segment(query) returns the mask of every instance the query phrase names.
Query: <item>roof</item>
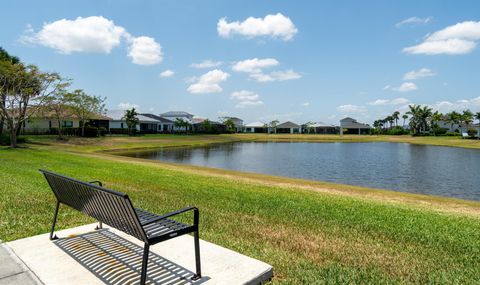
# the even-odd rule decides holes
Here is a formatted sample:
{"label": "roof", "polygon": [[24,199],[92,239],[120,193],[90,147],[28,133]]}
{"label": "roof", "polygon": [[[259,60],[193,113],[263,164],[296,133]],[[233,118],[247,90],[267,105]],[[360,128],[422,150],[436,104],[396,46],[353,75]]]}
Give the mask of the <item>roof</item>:
{"label": "roof", "polygon": [[162,117],[193,117],[193,115],[187,112],[181,111],[169,111],[161,114],[158,114]]}
{"label": "roof", "polygon": [[174,122],[170,120],[159,116],[157,115],[145,113],[142,113],[141,115],[151,118],[163,123],[172,123]]}
{"label": "roof", "polygon": [[347,117],[340,120],[341,121],[355,121],[356,123],[356,119],[354,119],[350,117]]}
{"label": "roof", "polygon": [[342,124],[341,127],[344,128],[365,129],[370,129],[371,127],[367,124],[360,123],[354,122],[352,123]]}
{"label": "roof", "polygon": [[[123,118],[125,114],[125,110],[121,110],[117,109],[118,110],[111,110],[107,112],[107,115],[112,118],[112,120],[118,121],[122,121],[124,120]],[[159,121],[153,118],[140,114],[138,114],[137,117],[138,118],[140,122],[151,122],[158,123]]]}
{"label": "roof", "polygon": [[313,124],[312,123],[311,127],[316,127],[314,128],[321,127],[331,127],[335,128],[337,126],[333,125],[327,124],[323,122],[317,122]]}
{"label": "roof", "polygon": [[283,123],[282,123],[278,125],[277,124],[277,128],[300,128],[300,125],[297,124],[290,121],[288,121]]}
{"label": "roof", "polygon": [[213,121],[208,119],[198,118],[193,118],[192,121],[193,124],[201,124],[207,120],[211,123],[209,124],[216,125],[223,125],[223,123],[217,121]]}
{"label": "roof", "polygon": [[254,128],[261,128],[265,127],[265,123],[257,121],[258,122],[253,122],[249,124],[245,125],[245,127]]}
{"label": "roof", "polygon": [[[55,112],[47,107],[45,106],[43,107],[34,107],[37,109],[33,109],[33,107],[29,108],[28,112],[35,112],[35,114],[31,117],[34,118],[45,118],[52,119],[56,117]],[[67,119],[79,119],[77,114],[72,110],[72,107],[68,106],[64,106],[62,110],[62,116],[66,118]],[[94,113],[92,112],[88,118],[90,120],[111,120],[113,119],[109,117],[102,114]]]}

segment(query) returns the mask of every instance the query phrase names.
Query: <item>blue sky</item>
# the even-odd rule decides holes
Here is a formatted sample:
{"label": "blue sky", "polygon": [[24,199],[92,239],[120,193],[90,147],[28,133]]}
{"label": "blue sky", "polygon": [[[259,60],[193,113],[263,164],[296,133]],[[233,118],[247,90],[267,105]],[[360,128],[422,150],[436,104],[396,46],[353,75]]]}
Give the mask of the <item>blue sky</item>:
{"label": "blue sky", "polygon": [[[198,116],[214,119],[226,115],[237,116],[247,121],[293,120],[297,122],[318,121],[337,123],[340,118],[347,115],[369,123],[396,110],[405,111],[408,104],[428,104],[441,111],[469,109],[480,112],[480,52],[477,45],[480,40],[480,3],[475,1],[160,1],[5,1],[2,6],[0,45],[24,61],[73,79],[73,88],[81,88],[90,94],[106,96],[108,109],[137,105],[144,112],[159,113],[170,110],[185,110]],[[199,68],[191,66],[200,63],[209,67]]]}

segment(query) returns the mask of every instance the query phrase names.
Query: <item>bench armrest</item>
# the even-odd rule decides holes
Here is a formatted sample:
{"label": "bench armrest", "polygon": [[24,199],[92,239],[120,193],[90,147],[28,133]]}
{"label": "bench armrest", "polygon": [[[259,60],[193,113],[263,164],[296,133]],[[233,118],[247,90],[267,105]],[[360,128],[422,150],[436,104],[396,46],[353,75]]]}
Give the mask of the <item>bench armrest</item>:
{"label": "bench armrest", "polygon": [[178,210],[159,216],[148,220],[140,224],[143,226],[168,218],[185,212],[193,210],[194,212],[194,225],[198,225],[199,223],[199,213],[198,208],[192,206],[188,207]]}
{"label": "bench armrest", "polygon": [[95,184],[95,183],[102,187],[103,185],[103,183],[101,181],[97,180],[93,181],[91,181],[87,183],[94,184]]}

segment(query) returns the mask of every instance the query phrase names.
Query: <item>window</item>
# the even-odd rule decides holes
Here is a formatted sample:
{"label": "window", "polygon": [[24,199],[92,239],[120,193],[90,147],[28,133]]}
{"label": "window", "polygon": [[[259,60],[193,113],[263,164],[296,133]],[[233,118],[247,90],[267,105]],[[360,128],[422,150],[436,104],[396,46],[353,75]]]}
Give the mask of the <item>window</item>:
{"label": "window", "polygon": [[121,124],[121,129],[125,128],[124,127],[124,124],[122,122]]}
{"label": "window", "polygon": [[62,127],[67,128],[69,128],[73,127],[73,121],[62,121]]}

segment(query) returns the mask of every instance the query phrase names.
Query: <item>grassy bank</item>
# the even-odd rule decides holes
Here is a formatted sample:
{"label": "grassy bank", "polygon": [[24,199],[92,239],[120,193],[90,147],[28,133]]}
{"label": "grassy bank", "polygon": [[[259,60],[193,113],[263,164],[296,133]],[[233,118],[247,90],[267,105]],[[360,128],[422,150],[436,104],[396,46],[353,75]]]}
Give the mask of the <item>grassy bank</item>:
{"label": "grassy bank", "polygon": [[[87,140],[74,140],[67,143],[57,143],[49,138],[39,138],[26,149],[14,149],[0,148],[0,214],[0,239],[11,240],[48,232],[54,209],[54,198],[37,169],[45,168],[84,180],[101,179],[107,187],[129,193],[136,206],[159,213],[190,205],[197,205],[201,211],[201,234],[202,238],[272,264],[275,270],[274,283],[306,284],[325,283],[480,283],[480,203],[339,185],[233,172],[147,161],[104,154],[94,151],[127,148],[191,145],[251,139],[260,140],[262,135],[230,136],[147,136],[139,138],[114,138]],[[59,227],[66,228],[91,222],[82,215],[63,208],[60,214]],[[351,140],[362,140],[362,136]]]}

